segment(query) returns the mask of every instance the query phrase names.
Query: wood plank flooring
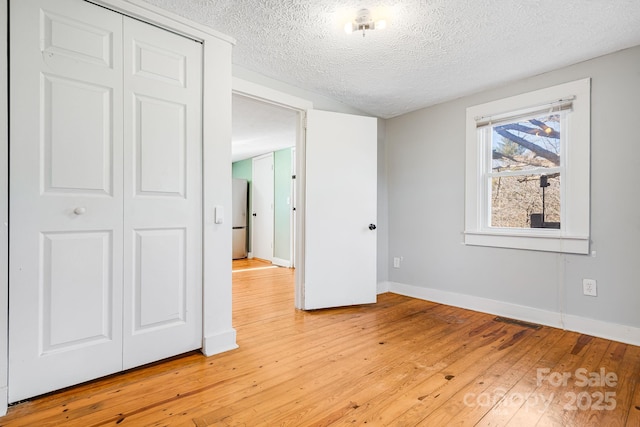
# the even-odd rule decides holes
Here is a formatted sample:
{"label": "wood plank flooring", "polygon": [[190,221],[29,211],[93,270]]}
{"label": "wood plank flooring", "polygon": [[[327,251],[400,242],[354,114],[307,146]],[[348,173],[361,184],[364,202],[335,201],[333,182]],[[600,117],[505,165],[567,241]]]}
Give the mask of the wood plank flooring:
{"label": "wood plank flooring", "polygon": [[[391,294],[379,295],[378,304],[307,312],[296,311],[293,306],[293,269],[272,268],[265,262],[238,261],[234,263],[234,298],[233,323],[238,333],[239,349],[207,358],[196,352],[84,384],[10,407],[8,415],[0,420],[1,426],[320,426],[361,425],[386,426],[640,426],[640,347],[546,327],[535,329],[524,325],[495,321],[493,316]],[[583,376],[592,382],[583,385]]]}

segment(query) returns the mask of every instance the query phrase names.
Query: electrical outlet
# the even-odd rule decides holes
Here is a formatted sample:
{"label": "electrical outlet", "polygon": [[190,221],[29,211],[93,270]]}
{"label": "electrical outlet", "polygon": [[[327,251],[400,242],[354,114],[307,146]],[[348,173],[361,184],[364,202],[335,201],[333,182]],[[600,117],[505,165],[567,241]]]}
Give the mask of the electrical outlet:
{"label": "electrical outlet", "polygon": [[597,281],[594,279],[583,279],[583,294],[589,296],[597,296]]}
{"label": "electrical outlet", "polygon": [[393,260],[393,267],[396,268],[400,268],[401,257],[394,257]]}

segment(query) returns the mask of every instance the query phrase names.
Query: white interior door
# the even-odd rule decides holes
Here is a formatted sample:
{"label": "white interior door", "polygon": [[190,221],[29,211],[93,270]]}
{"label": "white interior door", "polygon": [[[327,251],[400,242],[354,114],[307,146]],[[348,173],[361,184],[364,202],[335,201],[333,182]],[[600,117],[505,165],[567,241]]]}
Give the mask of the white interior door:
{"label": "white interior door", "polygon": [[274,213],[274,168],[273,152],[253,159],[252,186],[252,253],[253,257],[262,259],[272,261],[273,257]]}
{"label": "white interior door", "polygon": [[125,18],[124,25],[124,302],[124,369],[126,369],[202,347],[202,204],[201,128],[202,44],[130,18]]}
{"label": "white interior door", "polygon": [[302,285],[302,308],[306,310],[376,302],[376,233],[375,228],[377,209],[377,119],[373,118],[313,110],[308,110],[307,115],[307,127],[305,151],[305,176],[304,277]]}
{"label": "white interior door", "polygon": [[201,44],[79,0],[36,0],[11,2],[11,21],[21,25],[12,25],[11,44],[10,255],[9,401],[12,402],[201,347],[202,276],[201,57]]}
{"label": "white interior door", "polygon": [[297,227],[296,223],[297,219],[297,210],[296,206],[297,202],[297,187],[296,182],[297,170],[296,149],[294,146],[291,150],[291,167],[292,177],[291,184],[290,215],[290,264],[291,268],[296,268],[296,257],[295,259],[297,237],[296,233]]}
{"label": "white interior door", "polygon": [[122,247],[123,226],[122,211],[122,114],[116,113],[122,101],[122,17],[105,9],[74,0],[11,1],[11,22],[21,23],[11,26],[11,74],[10,223],[9,398],[11,402],[122,370]]}

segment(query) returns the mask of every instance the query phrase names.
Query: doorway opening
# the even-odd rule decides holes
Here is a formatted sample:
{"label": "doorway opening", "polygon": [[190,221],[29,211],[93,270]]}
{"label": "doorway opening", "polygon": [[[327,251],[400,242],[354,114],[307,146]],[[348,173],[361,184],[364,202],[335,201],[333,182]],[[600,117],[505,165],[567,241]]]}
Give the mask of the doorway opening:
{"label": "doorway opening", "polygon": [[[241,95],[295,112],[297,119],[296,138],[295,209],[295,249],[290,253],[295,254],[295,308],[310,310],[348,305],[373,303],[376,299],[376,265],[377,163],[377,118],[314,109],[311,102],[260,85],[233,78],[233,95]],[[350,177],[349,185],[345,185],[345,177]],[[357,256],[356,269],[352,261]]]}
{"label": "doorway opening", "polygon": [[300,136],[301,110],[273,101],[234,91],[232,99],[232,153],[233,203],[232,221],[234,241],[232,269],[233,273],[250,270],[259,270],[282,267],[294,269],[296,265],[296,147]]}

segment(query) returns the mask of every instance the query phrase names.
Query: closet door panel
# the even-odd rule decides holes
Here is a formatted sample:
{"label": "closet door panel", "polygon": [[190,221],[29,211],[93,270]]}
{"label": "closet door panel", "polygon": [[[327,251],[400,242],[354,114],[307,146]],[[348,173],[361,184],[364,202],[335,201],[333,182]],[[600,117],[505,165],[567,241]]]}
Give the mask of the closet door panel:
{"label": "closet door panel", "polygon": [[122,116],[115,113],[122,101],[122,16],[78,0],[11,1],[10,20],[21,24],[11,26],[11,69],[10,220],[9,400],[12,402],[122,370],[122,205],[122,151]]}
{"label": "closet door panel", "polygon": [[186,194],[186,139],[187,135],[186,122],[187,105],[136,95],[135,115],[137,120],[135,156],[137,160],[136,169],[136,196],[175,197],[184,198]]}
{"label": "closet door panel", "polygon": [[[76,347],[83,347],[110,341],[113,335],[112,284],[110,269],[113,251],[111,232],[65,232],[63,233],[43,233],[42,240],[43,279],[41,292],[43,305],[42,310],[42,341],[40,345],[43,354],[49,354],[59,351],[69,351]],[[82,258],[82,263],[69,262]]]}
{"label": "closet door panel", "polygon": [[130,19],[124,21],[124,99],[125,154],[124,235],[124,367],[128,368],[200,348],[202,344],[202,125],[201,111],[202,45],[194,41]]}
{"label": "closet door panel", "polygon": [[141,230],[136,233],[136,262],[138,266],[135,279],[135,301],[137,306],[133,309],[136,315],[133,330],[134,334],[153,328],[169,328],[183,325],[187,321],[186,314],[186,305],[187,297],[185,264],[186,248],[185,229],[166,229],[162,230]]}
{"label": "closet door panel", "polygon": [[44,132],[43,145],[43,167],[44,189],[46,193],[111,196],[113,187],[113,137],[111,124],[113,119],[113,93],[111,88],[91,83],[51,76],[44,74],[42,78],[43,101],[43,112],[42,123]]}
{"label": "closet door panel", "polygon": [[11,0],[10,21],[25,24],[11,26],[11,90],[10,261],[9,400],[13,402],[202,347],[202,143],[201,90],[202,46],[196,42],[79,0]]}

